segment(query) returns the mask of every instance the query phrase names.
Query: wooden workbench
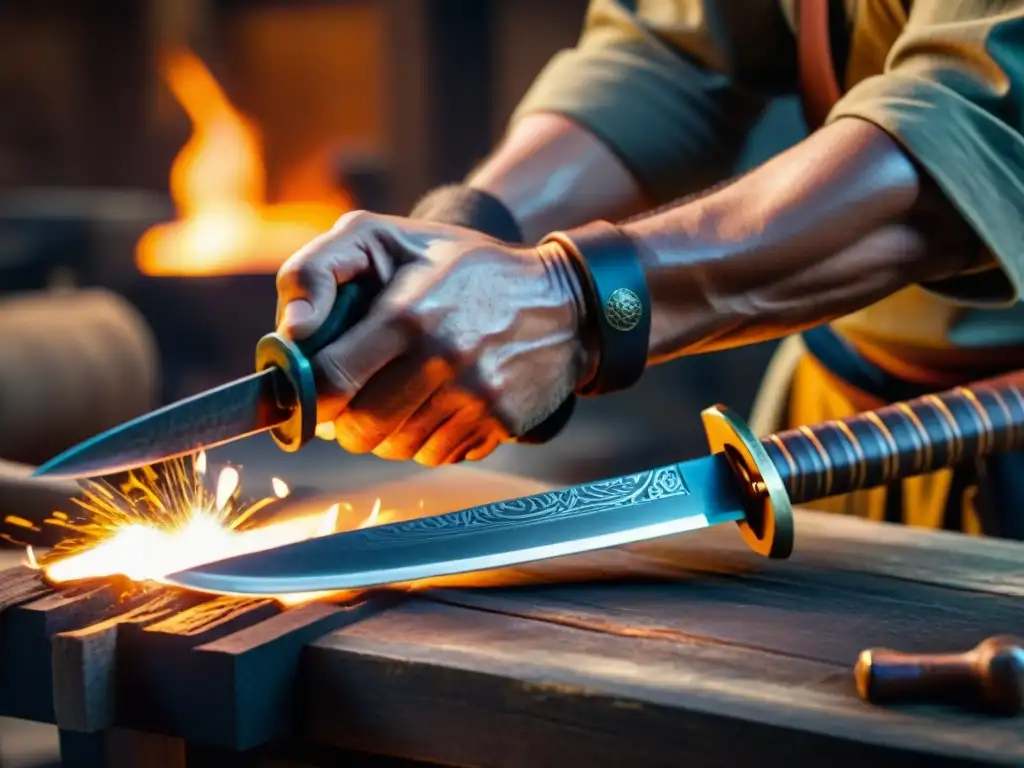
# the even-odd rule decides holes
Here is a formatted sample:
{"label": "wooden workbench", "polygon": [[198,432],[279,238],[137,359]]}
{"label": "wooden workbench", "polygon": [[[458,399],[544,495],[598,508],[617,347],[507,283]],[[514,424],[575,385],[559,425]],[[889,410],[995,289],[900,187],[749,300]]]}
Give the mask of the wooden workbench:
{"label": "wooden workbench", "polygon": [[[442,765],[488,768],[706,766],[805,765],[809,766],[1024,765],[1024,718],[997,719],[936,708],[884,709],[863,704],[856,696],[851,669],[861,649],[880,646],[921,652],[963,651],[992,634],[1024,633],[1024,545],[937,533],[806,512],[798,513],[796,552],[789,561],[768,561],[748,551],[732,525],[658,542],[540,564],[501,574],[512,586],[471,589],[453,585],[381,600],[373,597],[333,631],[312,638],[300,655],[289,692],[288,736],[240,758],[239,764],[261,765],[270,752],[292,765],[339,765],[349,750]],[[203,747],[202,723],[185,727],[181,718],[160,720],[175,683],[204,667],[167,656],[164,683],[136,683],[131,706],[114,707],[118,724],[141,730],[138,711],[146,708],[147,729],[178,738],[164,757],[150,765],[231,765],[227,752]],[[228,688],[225,707],[244,707],[261,686],[260,657],[252,650],[246,675],[196,692],[197,712]],[[479,472],[447,471],[423,482],[451,483],[455,474],[496,498],[538,490],[535,484],[506,478],[481,483]],[[203,644],[204,664],[246,642],[236,625],[230,635]]]}

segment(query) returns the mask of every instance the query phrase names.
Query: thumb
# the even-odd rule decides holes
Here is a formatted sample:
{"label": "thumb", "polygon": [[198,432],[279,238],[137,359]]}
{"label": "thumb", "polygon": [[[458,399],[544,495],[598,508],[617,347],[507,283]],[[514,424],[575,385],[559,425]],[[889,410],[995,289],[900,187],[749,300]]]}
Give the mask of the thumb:
{"label": "thumb", "polygon": [[343,231],[332,230],[314,240],[289,258],[277,273],[277,326],[280,333],[294,339],[304,339],[313,334],[326,319],[336,298],[338,285],[349,281],[369,267],[369,260],[364,249]]}

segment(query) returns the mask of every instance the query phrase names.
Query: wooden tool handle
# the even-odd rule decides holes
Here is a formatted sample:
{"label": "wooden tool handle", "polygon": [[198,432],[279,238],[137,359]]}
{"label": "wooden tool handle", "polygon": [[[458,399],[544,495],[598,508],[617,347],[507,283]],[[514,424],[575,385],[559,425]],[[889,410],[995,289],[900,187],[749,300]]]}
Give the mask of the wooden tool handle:
{"label": "wooden tool handle", "polygon": [[862,652],[855,667],[854,674],[859,695],[865,701],[876,704],[897,703],[944,703],[1006,716],[1016,715],[1024,711],[1024,651],[1019,640],[1010,636],[995,636],[984,641],[969,651],[959,654],[909,654],[887,649],[870,649]]}
{"label": "wooden tool handle", "polygon": [[965,463],[990,454],[1024,449],[1024,371],[893,405],[840,420],[783,431],[761,441],[777,468],[793,504],[839,495]]}

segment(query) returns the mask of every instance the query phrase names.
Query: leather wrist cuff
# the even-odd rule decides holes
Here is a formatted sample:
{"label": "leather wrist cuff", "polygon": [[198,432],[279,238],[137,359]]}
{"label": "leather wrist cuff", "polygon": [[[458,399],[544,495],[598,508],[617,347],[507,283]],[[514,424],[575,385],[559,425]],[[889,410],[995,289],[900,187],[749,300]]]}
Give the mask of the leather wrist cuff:
{"label": "leather wrist cuff", "polygon": [[[425,195],[416,205],[409,217],[413,218],[464,227],[510,243],[523,243],[522,231],[511,212],[496,198],[486,192],[464,185],[451,185],[438,188]],[[524,444],[543,444],[555,437],[567,424],[574,411],[576,400],[572,394],[556,411],[543,422],[524,434],[516,438],[516,442]]]}
{"label": "leather wrist cuff", "polygon": [[450,185],[437,188],[427,194],[416,205],[409,217],[459,226],[474,230],[509,243],[522,243],[523,239],[521,228],[510,211],[498,199],[483,191],[464,185]]}
{"label": "leather wrist cuff", "polygon": [[598,221],[564,232],[552,232],[540,242],[555,242],[562,246],[574,260],[586,295],[591,348],[596,351],[598,360],[595,374],[576,391],[583,395],[597,395],[625,389],[636,383],[646,369],[651,323],[651,300],[638,250],[634,242],[616,226],[604,221]]}

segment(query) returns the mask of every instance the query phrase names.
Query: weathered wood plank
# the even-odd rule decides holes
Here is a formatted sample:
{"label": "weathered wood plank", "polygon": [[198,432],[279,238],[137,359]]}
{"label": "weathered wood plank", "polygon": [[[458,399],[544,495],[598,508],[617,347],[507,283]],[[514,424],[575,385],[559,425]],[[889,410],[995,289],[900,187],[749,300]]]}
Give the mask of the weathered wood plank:
{"label": "weathered wood plank", "polygon": [[146,626],[165,619],[181,610],[211,599],[195,593],[160,590],[155,596],[132,609],[81,629],[59,633],[51,639],[54,708],[56,723],[61,729],[85,733],[94,733],[113,726],[116,718],[117,662],[117,639],[119,627],[128,624]]}
{"label": "weathered wood plank", "polygon": [[275,601],[220,598],[148,625],[120,623],[117,634],[116,723],[131,729],[175,736],[194,743],[246,751],[288,734],[292,729],[294,708],[293,683],[304,646],[335,629],[389,607],[402,596],[385,594],[345,604],[318,602],[283,611]]}
{"label": "weathered wood plank", "polygon": [[849,667],[679,636],[667,640],[620,636],[416,600],[333,633],[311,645],[304,659],[302,681],[311,741],[451,765],[498,768],[517,766],[730,766],[775,763],[803,766],[1010,765],[1024,761],[1024,736],[1018,722],[992,720],[939,710],[893,711],[870,707],[857,700]]}
{"label": "weathered wood plank", "polygon": [[693,570],[741,573],[787,574],[798,578],[807,573],[866,574],[979,592],[1024,597],[1024,542],[977,538],[956,533],[924,530],[833,514],[799,511],[796,515],[796,542],[793,556],[785,561],[768,561],[746,549],[732,525],[726,525],[685,535],[648,542],[626,548],[650,560],[663,562]]}
{"label": "weathered wood plank", "polygon": [[103,584],[64,589],[59,591],[47,590],[34,600],[7,607],[0,616],[0,711],[9,716],[44,722],[54,722],[50,641],[55,634],[79,628],[130,609],[147,598],[147,589],[129,588],[119,581]]}
{"label": "weathered wood plank", "polygon": [[0,571],[0,622],[2,622],[2,613],[6,608],[16,606],[43,596],[50,592],[50,588],[44,583],[40,572],[23,566],[19,566]]}
{"label": "weathered wood plank", "polygon": [[[566,585],[492,590],[446,590],[424,593],[424,597],[452,604],[628,637],[673,639],[691,638],[752,648],[795,657],[852,666],[861,650],[869,647],[889,647],[914,652],[954,652],[968,649],[990,635],[1024,632],[1024,600],[863,576],[847,590],[809,578],[805,583],[779,579],[680,573],[675,581]],[[878,590],[871,592],[862,587],[873,579]]]}
{"label": "weathered wood plank", "polygon": [[191,662],[194,648],[276,615],[281,610],[273,600],[220,597],[176,613],[160,621],[148,625],[126,624],[119,626],[117,634],[117,674],[116,707],[118,724],[134,730],[184,737],[193,721],[192,709],[197,701],[208,693],[203,675]]}
{"label": "weathered wood plank", "polygon": [[195,661],[206,671],[207,691],[231,691],[231,700],[217,702],[212,696],[199,708],[202,728],[189,731],[190,741],[246,751],[292,733],[296,707],[301,708],[301,701],[296,700],[294,686],[302,653],[307,644],[332,631],[388,609],[402,598],[397,595],[380,595],[345,604],[316,603],[292,609],[259,624],[197,648]]}

